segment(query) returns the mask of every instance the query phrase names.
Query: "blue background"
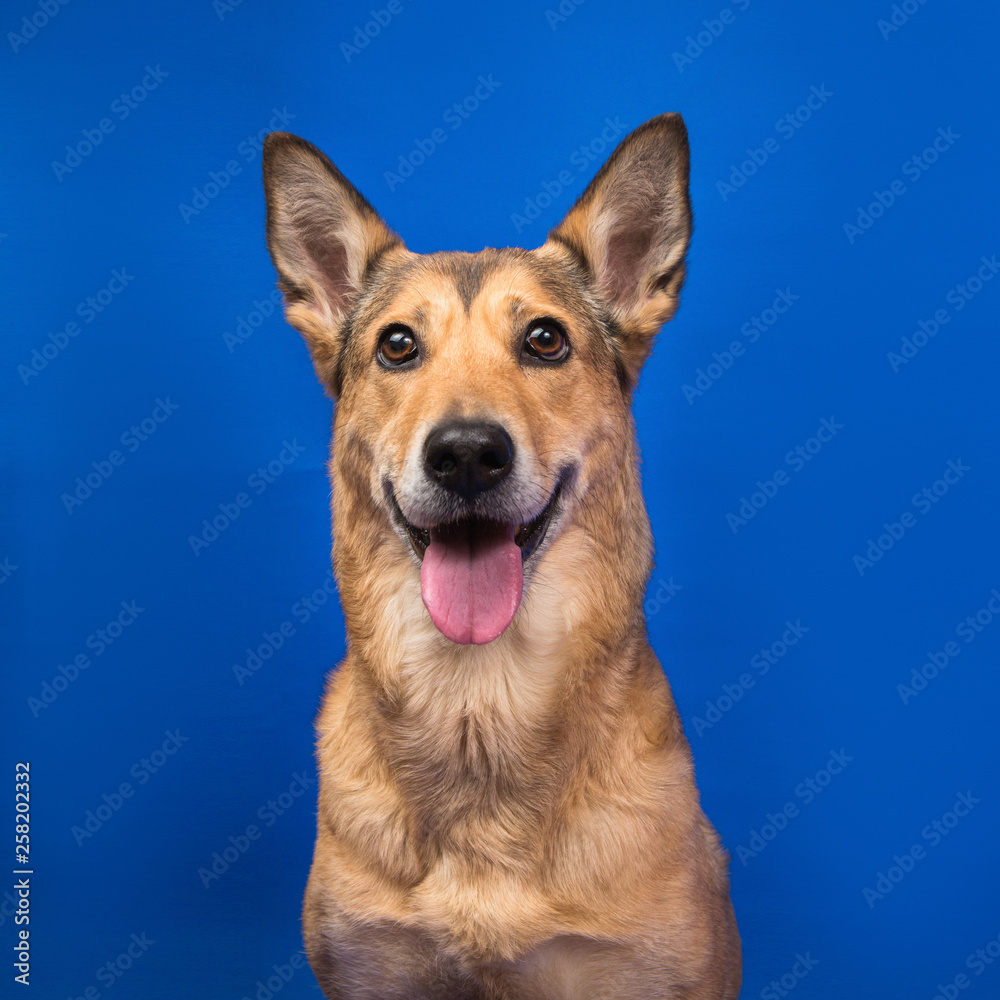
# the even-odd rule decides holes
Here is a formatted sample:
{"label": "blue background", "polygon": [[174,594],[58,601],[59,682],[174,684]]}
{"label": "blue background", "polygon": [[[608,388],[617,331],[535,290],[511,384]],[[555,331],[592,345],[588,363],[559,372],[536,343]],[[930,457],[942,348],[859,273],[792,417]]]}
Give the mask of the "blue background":
{"label": "blue background", "polygon": [[[364,48],[349,49],[372,4],[67,3],[50,18],[25,0],[6,5],[3,30],[39,30],[3,43],[5,140],[0,251],[6,294],[0,383],[3,396],[3,756],[12,805],[14,761],[32,761],[34,995],[249,998],[302,948],[297,918],[312,847],[315,787],[280,800],[301,774],[312,781],[311,728],[325,674],[343,654],[342,615],[331,598],[304,621],[302,600],[328,581],[327,452],[330,412],[298,337],[266,303],[276,280],[265,250],[257,134],[285,127],[322,147],[416,251],[539,244],[603,161],[606,118],[630,128],[665,110],[681,111],[690,131],[695,232],[682,308],[660,338],[634,401],[658,556],[647,605],[651,638],[670,678],[692,742],[705,808],[732,854],[733,895],[745,946],[745,998],[777,996],[772,980],[810,997],[930,998],[964,972],[969,996],[1000,996],[1000,963],[970,970],[965,957],[998,938],[997,619],[957,635],[1000,585],[997,557],[997,282],[985,281],[971,299],[952,292],[1000,250],[996,192],[996,5],[928,0],[883,38],[892,3],[732,2],[724,25],[721,2],[563,5],[555,1],[481,6],[404,1]],[[252,503],[197,556],[188,540],[242,491]],[[897,372],[888,356],[941,308],[947,321]],[[949,641],[961,652],[911,697],[897,688]],[[200,873],[252,824],[261,835],[206,887]],[[437,127],[448,137],[398,185],[385,178]],[[745,525],[726,521],[778,469],[788,478]],[[854,562],[906,511],[913,523],[872,566]],[[798,298],[753,342],[741,331],[783,291]],[[857,234],[843,228],[898,179],[906,190]],[[454,129],[444,115],[473,92],[481,75],[500,85]],[[925,851],[883,898],[864,895],[915,844]],[[785,461],[827,418],[843,427],[807,462]],[[912,497],[942,478],[950,460],[969,468],[923,513]],[[89,323],[76,307],[107,286],[117,268],[129,281]],[[787,620],[809,630],[762,674],[757,653],[782,639]],[[287,621],[284,643],[246,677],[233,670]],[[104,650],[95,635],[119,614],[123,600],[144,609]],[[134,793],[82,837],[87,818],[127,780]],[[798,127],[779,125],[815,88],[832,94]],[[152,941],[120,976],[98,970],[126,951],[133,935]],[[176,407],[143,442],[129,436],[160,400]],[[938,840],[932,827],[968,792],[977,804]],[[89,154],[67,163],[68,152],[106,117],[113,126]],[[304,968],[279,984],[281,998],[319,995]],[[732,191],[718,186],[762,147],[773,151]],[[184,740],[153,774],[143,763],[175,730]],[[941,131],[956,137],[923,171],[913,163]],[[2,878],[0,926],[7,956],[14,936]],[[64,500],[92,472],[98,485],[80,504]],[[239,168],[220,189],[206,188],[233,160]],[[745,353],[707,372],[735,340]],[[124,459],[106,479],[98,471],[114,450]],[[822,777],[832,752],[852,759]],[[281,475],[248,481],[275,459]],[[790,802],[783,830],[767,825]],[[115,101],[138,86],[134,109]],[[90,663],[67,681],[78,653]]]}

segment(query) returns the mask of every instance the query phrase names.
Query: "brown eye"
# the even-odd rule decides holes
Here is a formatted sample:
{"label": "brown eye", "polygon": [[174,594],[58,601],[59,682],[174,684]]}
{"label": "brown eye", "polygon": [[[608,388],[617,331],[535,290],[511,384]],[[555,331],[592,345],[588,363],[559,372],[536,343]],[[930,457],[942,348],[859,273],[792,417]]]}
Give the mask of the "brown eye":
{"label": "brown eye", "polygon": [[524,352],[530,356],[546,362],[556,362],[564,360],[569,352],[569,342],[562,328],[552,320],[537,321],[530,326],[524,342]]}
{"label": "brown eye", "polygon": [[385,367],[398,367],[416,359],[418,355],[417,343],[413,331],[403,326],[394,326],[384,332],[379,342],[378,359]]}

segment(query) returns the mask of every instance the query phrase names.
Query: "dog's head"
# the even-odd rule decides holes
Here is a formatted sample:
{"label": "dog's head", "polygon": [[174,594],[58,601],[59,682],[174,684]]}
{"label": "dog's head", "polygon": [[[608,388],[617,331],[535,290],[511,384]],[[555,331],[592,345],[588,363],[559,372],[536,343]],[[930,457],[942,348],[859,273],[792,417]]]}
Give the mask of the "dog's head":
{"label": "dog's head", "polygon": [[[268,135],[264,151],[268,243],[286,301],[286,316],[308,342],[319,378],[338,401],[334,472],[336,528],[364,534],[368,555],[401,559],[420,580],[422,600],[436,628],[454,643],[490,643],[508,628],[521,603],[523,591],[558,540],[573,536],[613,573],[624,558],[623,520],[646,522],[636,485],[630,394],[658,329],[676,311],[691,227],[686,129],[679,115],[667,114],[651,120],[626,137],[559,226],[537,250],[490,249],[477,253],[412,254],[329,160],[312,145],[286,132]],[[337,489],[353,497],[353,514],[339,522]]]}

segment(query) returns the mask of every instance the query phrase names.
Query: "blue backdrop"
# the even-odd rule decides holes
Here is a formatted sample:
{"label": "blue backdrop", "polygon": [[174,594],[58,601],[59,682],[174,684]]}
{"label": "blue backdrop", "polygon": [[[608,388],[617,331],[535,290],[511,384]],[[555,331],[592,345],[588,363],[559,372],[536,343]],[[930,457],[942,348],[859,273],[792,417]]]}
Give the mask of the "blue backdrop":
{"label": "blue backdrop", "polygon": [[[329,579],[326,456],[331,412],[296,333],[283,323],[264,242],[259,140],[271,129],[293,130],[325,149],[416,251],[540,244],[624,132],[663,110],[682,111],[690,131],[696,228],[681,311],[663,333],[634,402],[658,557],[647,601],[650,635],[672,683],[692,744],[705,806],[732,855],[733,896],[745,944],[745,997],[985,998],[1000,995],[996,709],[1000,598],[997,534],[998,225],[995,4],[910,0],[804,5],[791,0],[620,4],[550,0],[484,6],[387,0],[279,5],[231,0],[144,4],[15,0],[3,10],[6,138],[0,253],[7,293],[0,378],[3,396],[3,802],[4,862],[14,850],[15,763],[31,762],[30,976],[38,997],[315,998],[317,985],[302,961],[298,913],[312,848],[315,790],[311,727],[325,675],[344,652],[342,617]],[[19,875],[0,876],[4,995],[17,996],[11,964]]]}

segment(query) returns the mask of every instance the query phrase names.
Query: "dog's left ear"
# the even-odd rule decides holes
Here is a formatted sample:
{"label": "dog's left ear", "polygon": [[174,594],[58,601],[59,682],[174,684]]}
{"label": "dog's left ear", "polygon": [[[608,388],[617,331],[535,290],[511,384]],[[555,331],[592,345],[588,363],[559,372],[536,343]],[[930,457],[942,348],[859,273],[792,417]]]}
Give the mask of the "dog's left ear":
{"label": "dog's left ear", "polygon": [[692,222],[688,191],[689,154],[686,128],[680,114],[668,113],[647,121],[623,140],[557,228],[550,232],[548,241],[563,244],[584,264],[599,295],[608,305],[621,334],[618,349],[633,384],[650,350],[657,330],[675,313],[683,280]]}
{"label": "dog's left ear", "polygon": [[370,266],[385,250],[403,246],[402,240],[387,227],[372,207],[319,149],[296,135],[274,131],[264,139],[263,168],[267,210],[267,242],[285,300],[286,320],[301,332],[308,346],[319,379],[335,397],[340,391],[340,360],[344,324],[359,296]]}

